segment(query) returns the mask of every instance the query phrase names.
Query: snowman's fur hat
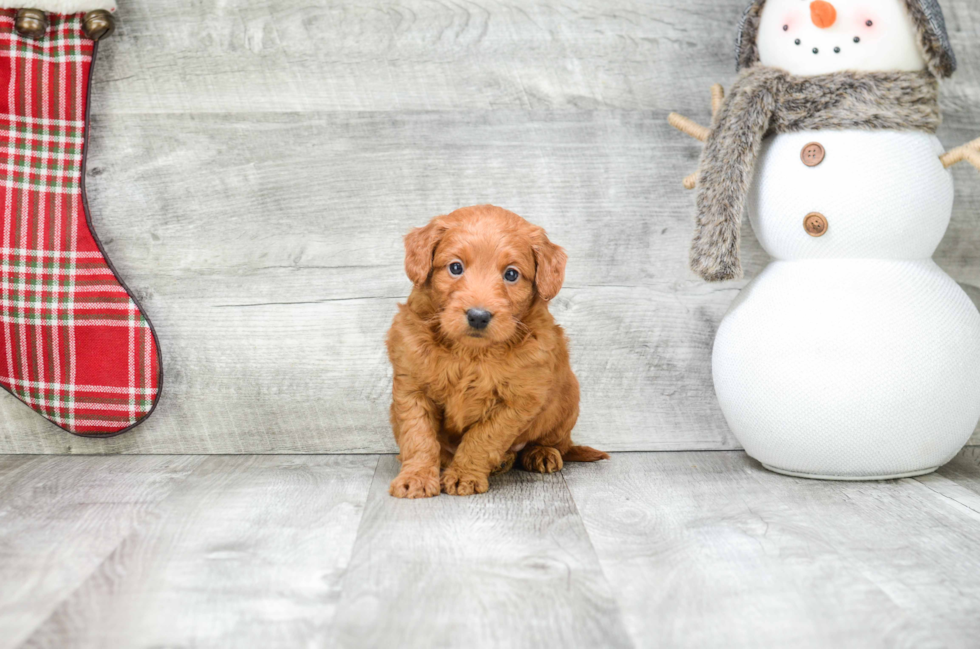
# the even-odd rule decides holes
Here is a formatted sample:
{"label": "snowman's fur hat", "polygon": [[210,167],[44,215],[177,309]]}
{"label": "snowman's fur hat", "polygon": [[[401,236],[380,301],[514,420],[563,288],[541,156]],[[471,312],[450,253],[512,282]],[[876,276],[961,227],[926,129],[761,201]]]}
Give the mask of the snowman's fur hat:
{"label": "snowman's fur hat", "polygon": [[[937,0],[903,0],[918,32],[919,43],[931,73],[938,78],[948,78],[955,72],[957,64],[954,52],[950,43],[943,13]],[[742,18],[736,50],[738,70],[751,67],[759,61],[759,53],[756,41],[762,12],[766,0],[754,0],[747,8]]]}

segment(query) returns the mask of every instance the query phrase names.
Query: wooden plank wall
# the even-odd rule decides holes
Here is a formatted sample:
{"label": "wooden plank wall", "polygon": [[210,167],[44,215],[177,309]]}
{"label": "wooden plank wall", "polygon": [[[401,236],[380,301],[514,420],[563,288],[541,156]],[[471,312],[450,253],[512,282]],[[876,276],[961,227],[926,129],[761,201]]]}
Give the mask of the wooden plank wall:
{"label": "wooden plank wall", "polygon": [[[525,0],[495,1],[374,0],[122,0],[119,31],[101,47],[95,81],[88,185],[94,222],[116,267],[140,296],[161,337],[167,374],[164,398],[153,419],[134,432],[108,441],[80,440],[51,426],[7,394],[0,395],[0,453],[244,453],[387,452],[395,450],[386,419],[390,377],[382,342],[396,305],[410,290],[402,271],[401,237],[406,231],[458,206],[492,201],[543,225],[570,253],[567,284],[552,308],[569,332],[584,398],[577,439],[608,450],[737,449],[714,400],[709,361],[714,329],[743,282],[711,287],[695,279],[685,268],[694,200],[679,181],[695,168],[700,146],[665,125],[670,109],[707,121],[710,84],[734,79],[733,40],[744,0]],[[975,0],[943,1],[962,69],[943,89],[947,119],[940,136],[950,148],[980,135],[980,8]],[[936,258],[980,303],[980,177],[967,166],[956,170],[957,200],[953,224]],[[748,278],[758,274],[768,258],[748,231],[744,245]]]}

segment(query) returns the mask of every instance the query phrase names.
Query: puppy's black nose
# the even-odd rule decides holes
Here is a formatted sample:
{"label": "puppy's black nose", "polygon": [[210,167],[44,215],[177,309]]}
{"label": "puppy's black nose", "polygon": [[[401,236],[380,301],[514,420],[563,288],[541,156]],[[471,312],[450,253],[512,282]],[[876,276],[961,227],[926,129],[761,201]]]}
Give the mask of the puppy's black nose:
{"label": "puppy's black nose", "polygon": [[481,330],[485,329],[489,324],[493,316],[490,312],[482,309],[475,308],[467,310],[467,319],[470,327],[474,329]]}

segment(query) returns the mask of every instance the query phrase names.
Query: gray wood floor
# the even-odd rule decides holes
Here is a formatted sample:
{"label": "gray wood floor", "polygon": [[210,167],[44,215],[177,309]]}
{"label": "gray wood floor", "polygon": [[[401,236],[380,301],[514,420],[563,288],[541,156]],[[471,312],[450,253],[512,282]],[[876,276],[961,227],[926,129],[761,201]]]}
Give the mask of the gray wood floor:
{"label": "gray wood floor", "polygon": [[[387,421],[390,375],[383,348],[385,331],[410,286],[403,274],[401,238],[410,228],[462,205],[494,201],[544,226],[570,253],[566,287],[552,308],[571,336],[573,364],[584,389],[577,439],[605,450],[692,450],[737,448],[715,402],[710,375],[710,347],[716,327],[742,283],[708,287],[686,270],[694,200],[680,180],[695,168],[700,146],[665,124],[671,109],[707,122],[710,84],[734,81],[733,45],[743,0],[119,0],[119,30],[101,45],[94,77],[88,188],[95,225],[117,269],[140,297],[161,337],[166,373],[164,396],[153,418],[134,432],[108,440],[80,440],[61,432],[5,393],[0,393],[0,453],[245,453],[394,452]],[[961,71],[943,86],[943,142],[950,148],[980,136],[980,1],[942,0]],[[980,177],[966,164],[954,170],[958,189],[952,226],[935,259],[980,302]],[[747,279],[756,275],[768,260],[747,227],[744,239]]]}
{"label": "gray wood floor", "polygon": [[819,483],[772,475],[739,452],[630,453],[593,465],[570,465],[561,475],[539,476],[516,471],[494,479],[488,495],[399,502],[386,494],[398,464],[392,456],[118,456],[112,457],[0,456],[0,647],[542,647],[976,647],[980,621],[980,449],[968,449],[934,476],[881,483]]}

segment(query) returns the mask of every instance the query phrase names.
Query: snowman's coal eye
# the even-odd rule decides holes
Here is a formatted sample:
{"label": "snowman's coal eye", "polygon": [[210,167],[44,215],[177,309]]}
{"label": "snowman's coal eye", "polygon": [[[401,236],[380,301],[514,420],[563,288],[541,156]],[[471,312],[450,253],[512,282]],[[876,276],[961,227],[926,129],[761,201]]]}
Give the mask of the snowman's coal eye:
{"label": "snowman's coal eye", "polygon": [[860,43],[861,40],[860,37],[854,37],[854,43]]}
{"label": "snowman's coal eye", "polygon": [[818,48],[813,48],[813,50],[812,50],[815,55],[820,53]]}
{"label": "snowman's coal eye", "polygon": [[797,46],[801,45],[801,40],[796,38],[795,43]]}
{"label": "snowman's coal eye", "polygon": [[783,26],[783,31],[788,31],[789,29],[789,25],[787,24]]}
{"label": "snowman's coal eye", "polygon": [[841,48],[839,47],[835,47],[834,50],[834,52],[839,54],[841,52]]}
{"label": "snowman's coal eye", "polygon": [[873,26],[873,22],[872,20],[868,20],[867,22],[866,20],[866,25],[869,27]]}

